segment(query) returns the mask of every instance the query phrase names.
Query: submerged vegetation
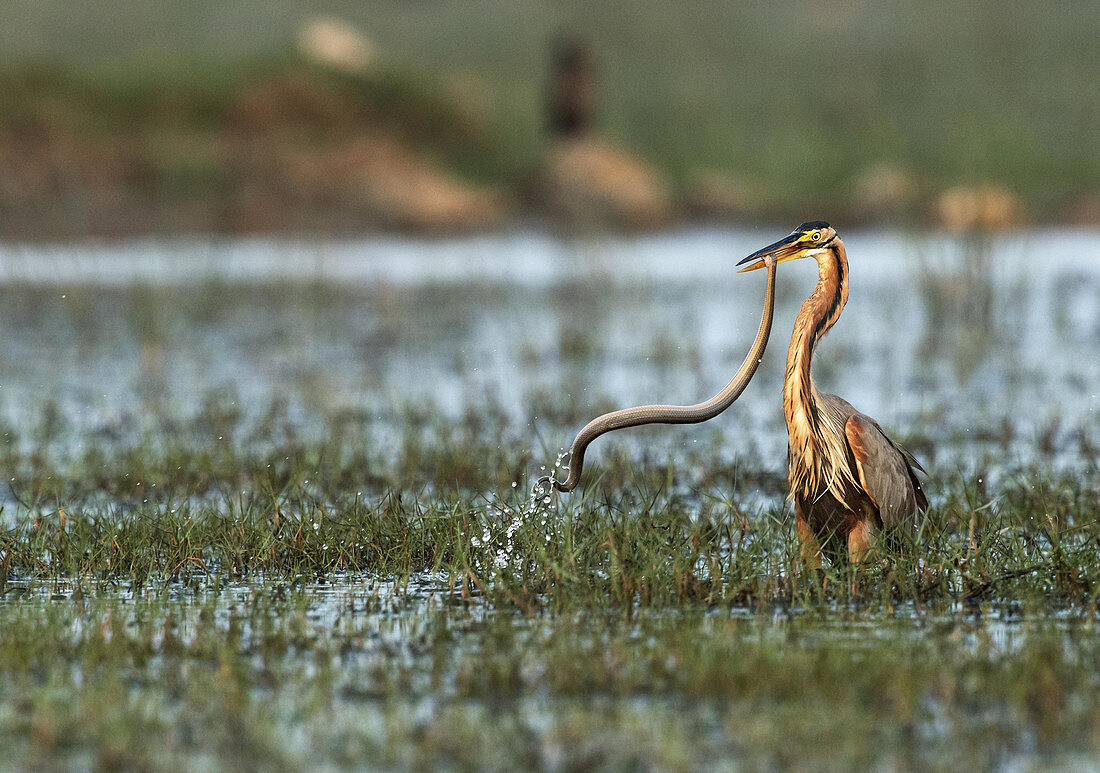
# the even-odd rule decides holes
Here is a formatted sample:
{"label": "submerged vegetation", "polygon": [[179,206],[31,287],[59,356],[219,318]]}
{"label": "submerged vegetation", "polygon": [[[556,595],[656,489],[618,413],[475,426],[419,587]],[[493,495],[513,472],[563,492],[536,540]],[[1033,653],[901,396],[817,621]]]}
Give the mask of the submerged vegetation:
{"label": "submerged vegetation", "polygon": [[447,604],[416,588],[379,608],[365,588],[310,586],[295,591],[227,589],[185,596],[165,594],[61,601],[36,599],[0,606],[0,690],[11,699],[0,721],[0,750],[30,765],[164,769],[183,767],[298,768],[305,763],[330,768],[650,768],[689,770],[702,766],[929,767],[998,767],[1032,763],[1072,767],[1095,758],[1100,709],[1095,625],[1079,617],[1057,621],[1023,615],[1010,622],[967,614],[940,616],[852,608],[787,615],[733,615],[691,608],[632,618],[589,612],[554,618],[478,614],[476,606]]}

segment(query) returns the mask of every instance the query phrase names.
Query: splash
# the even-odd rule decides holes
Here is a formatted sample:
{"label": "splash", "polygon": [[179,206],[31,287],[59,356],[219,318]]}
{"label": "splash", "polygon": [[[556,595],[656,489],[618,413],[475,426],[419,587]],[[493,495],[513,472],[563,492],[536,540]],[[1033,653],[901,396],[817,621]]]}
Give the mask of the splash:
{"label": "splash", "polygon": [[[562,448],[557,456],[549,474],[542,476],[523,499],[519,481],[513,481],[510,487],[514,493],[510,498],[499,494],[489,495],[487,505],[478,510],[469,543],[478,552],[470,558],[474,571],[496,573],[508,571],[522,571],[524,562],[530,559],[530,550],[548,547],[555,541],[556,522],[550,517],[554,514],[552,488],[543,484],[569,468],[564,463],[569,453]],[[543,464],[538,470],[544,474],[548,468]]]}
{"label": "splash", "polygon": [[[550,474],[541,476],[532,487],[529,504],[533,506],[538,502],[548,505],[552,502],[552,494],[555,488],[560,489],[563,483],[559,478],[559,473],[564,473],[567,477],[569,470],[569,465],[564,462],[570,457],[570,451],[562,447],[557,455]],[[545,472],[547,466],[542,465],[539,472]]]}

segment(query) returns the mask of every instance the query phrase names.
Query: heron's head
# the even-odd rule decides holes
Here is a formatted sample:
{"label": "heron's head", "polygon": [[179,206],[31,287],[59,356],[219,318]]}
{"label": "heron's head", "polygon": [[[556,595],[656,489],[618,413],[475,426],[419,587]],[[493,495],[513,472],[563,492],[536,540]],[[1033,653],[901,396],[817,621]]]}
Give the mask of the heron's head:
{"label": "heron's head", "polygon": [[765,266],[767,258],[774,257],[776,264],[805,257],[812,257],[826,252],[831,244],[838,238],[835,230],[825,221],[810,221],[802,224],[787,236],[757,251],[740,261],[737,265],[746,265],[738,273],[755,270]]}

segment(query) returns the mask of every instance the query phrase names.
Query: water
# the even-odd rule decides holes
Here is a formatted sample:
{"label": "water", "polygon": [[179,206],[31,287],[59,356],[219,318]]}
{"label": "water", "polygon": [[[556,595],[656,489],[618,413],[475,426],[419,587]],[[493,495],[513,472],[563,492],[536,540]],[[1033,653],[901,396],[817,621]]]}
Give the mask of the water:
{"label": "water", "polygon": [[[692,403],[712,396],[737,368],[755,333],[762,304],[764,273],[737,275],[735,261],[781,234],[768,230],[696,229],[649,236],[562,240],[530,231],[437,240],[387,236],[354,241],[211,240],[133,241],[52,246],[0,245],[0,417],[19,432],[41,425],[47,412],[74,449],[151,411],[189,417],[214,399],[250,417],[284,402],[302,435],[324,438],[324,415],[353,410],[399,432],[400,408],[410,406],[452,417],[484,408],[507,434],[548,449],[547,466],[585,420],[611,407],[657,402]],[[819,388],[839,394],[913,444],[924,464],[989,478],[1023,464],[1068,471],[1095,465],[1094,447],[1100,442],[1100,246],[1093,230],[1025,230],[983,240],[883,231],[845,232],[851,271],[851,298],[838,325],[819,348],[814,371]],[[782,470],[786,440],[779,403],[784,354],[794,314],[816,279],[811,260],[780,266],[777,309],[771,343],[756,379],[727,414],[702,427],[635,430],[595,441],[587,465],[596,465],[608,442],[672,453],[721,431],[723,453]]]}
{"label": "water", "polygon": [[[836,767],[1026,767],[1036,761],[1096,766],[1095,607],[1030,596],[995,604],[812,605],[799,609],[672,603],[626,613],[619,607],[523,614],[429,572],[397,583],[368,574],[330,575],[331,582],[201,582],[197,583],[95,590],[91,581],[11,582],[2,601],[5,693],[20,697],[0,706],[0,735],[26,736],[75,767],[93,767],[104,739],[175,767],[241,767],[273,755],[287,766],[472,767],[727,767],[735,759],[757,768],[821,763],[822,748]],[[526,499],[529,482],[555,468],[555,456],[585,421],[611,407],[707,399],[728,381],[757,332],[764,272],[738,276],[734,263],[782,232],[694,230],[644,237],[565,241],[526,232],[448,240],[385,238],[352,242],[194,241],[0,247],[0,435],[23,444],[21,453],[82,461],[88,447],[134,448],[133,436],[165,437],[180,425],[203,428],[189,445],[197,460],[227,444],[248,444],[246,428],[280,405],[296,436],[323,441],[351,414],[376,437],[399,439],[410,411],[460,422],[479,417],[504,448],[537,448],[531,470],[518,469],[464,524],[488,550],[469,567],[486,579],[518,560],[514,537],[520,517],[550,530],[542,502]],[[886,232],[850,232],[851,297],[840,323],[820,348],[815,371],[819,387],[840,394],[907,440],[936,478],[958,474],[992,483],[1018,466],[1096,473],[1100,244],[1093,232],[1051,229],[978,240]],[[773,342],[753,383],[731,410],[704,426],[640,428],[598,439],[587,455],[589,476],[611,448],[687,464],[710,463],[694,446],[782,474],[786,437],[778,399],[787,339],[796,309],[816,281],[811,261],[780,266]],[[213,497],[244,497],[231,474]],[[80,480],[86,469],[57,465]]]}
{"label": "water", "polygon": [[424,577],[401,588],[360,575],[295,588],[235,584],[183,593],[27,594],[0,604],[6,639],[2,736],[18,766],[48,758],[57,767],[94,768],[104,745],[115,744],[162,767],[247,768],[259,753],[286,768],[437,767],[574,769],[579,767],[646,768],[672,759],[677,769],[727,768],[747,758],[758,768],[775,758],[819,761],[824,747],[833,766],[849,768],[870,757],[885,767],[935,767],[1032,768],[1039,762],[1060,769],[1095,768],[1096,637],[1087,612],[1030,621],[902,606],[891,609],[822,606],[808,611],[680,608],[639,611],[636,615],[591,610],[553,616],[484,609],[476,600],[459,601],[443,577]]}

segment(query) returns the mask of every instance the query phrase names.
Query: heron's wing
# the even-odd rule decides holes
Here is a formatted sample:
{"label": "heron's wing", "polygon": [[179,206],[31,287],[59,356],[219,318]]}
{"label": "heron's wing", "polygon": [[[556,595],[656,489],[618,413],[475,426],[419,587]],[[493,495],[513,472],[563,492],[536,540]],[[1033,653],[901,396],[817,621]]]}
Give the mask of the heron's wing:
{"label": "heron's wing", "polygon": [[921,468],[912,455],[889,439],[878,424],[868,417],[855,412],[845,422],[845,434],[856,464],[859,480],[866,493],[878,509],[884,526],[908,525],[918,509],[922,510],[927,507],[927,501],[914,472],[914,467]]}

